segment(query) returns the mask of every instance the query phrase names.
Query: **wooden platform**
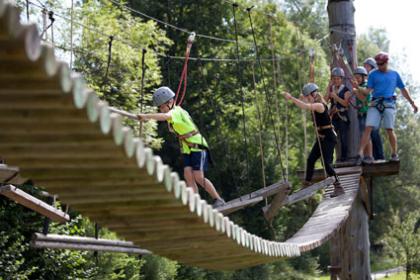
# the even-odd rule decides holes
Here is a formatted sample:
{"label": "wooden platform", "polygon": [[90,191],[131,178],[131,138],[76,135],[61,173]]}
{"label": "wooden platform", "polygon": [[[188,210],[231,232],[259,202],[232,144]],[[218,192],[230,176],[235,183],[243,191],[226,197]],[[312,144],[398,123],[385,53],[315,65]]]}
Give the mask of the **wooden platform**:
{"label": "wooden platform", "polygon": [[[327,241],[328,237],[345,221],[347,212],[354,197],[351,192],[341,198],[323,200],[316,215],[293,238],[285,242],[278,242],[266,240],[246,231],[209,205],[190,189],[138,138],[133,137],[133,130],[123,126],[121,116],[111,112],[107,103],[100,100],[94,92],[86,87],[79,74],[71,74],[67,65],[56,60],[53,50],[47,46],[41,46],[35,25],[24,26],[19,23],[19,10],[4,1],[0,0],[0,119],[0,153],[8,163],[18,166],[24,176],[33,179],[35,184],[44,186],[49,192],[58,194],[61,200],[102,226],[116,232],[120,237],[154,253],[187,264],[204,268],[220,270],[233,270],[275,261],[285,257],[294,257]],[[358,174],[348,174],[348,190],[358,190]],[[334,223],[323,228],[321,220],[317,219],[318,212],[326,223],[333,218]],[[335,211],[323,211],[336,207]],[[337,210],[340,218],[335,218]]]}
{"label": "wooden platform", "polygon": [[28,208],[46,217],[47,217],[53,221],[60,223],[64,223],[70,220],[69,215],[60,210],[29,194],[12,185],[5,185],[0,187],[0,194],[5,196],[19,204]]}
{"label": "wooden platform", "polygon": [[9,166],[6,164],[0,164],[0,184],[9,184],[20,185],[26,182],[28,180],[26,179],[21,177],[19,173],[19,168],[17,167],[13,167]]}
{"label": "wooden platform", "polygon": [[[302,252],[308,251],[319,246],[324,243],[332,237],[345,222],[349,214],[358,192],[358,189],[360,177],[360,171],[342,176],[342,184],[345,190],[346,194],[333,198],[329,198],[329,196],[333,190],[333,186],[328,187],[324,195],[324,200],[320,203],[311,217],[299,231],[292,237],[285,242],[297,244]],[[340,169],[335,169],[339,172],[340,172]]]}
{"label": "wooden platform", "polygon": [[[362,171],[362,176],[367,177],[386,176],[395,175],[399,174],[400,164],[401,163],[393,161],[389,161],[379,160],[381,161],[376,161],[372,164],[364,164],[360,167]],[[355,166],[353,162],[348,162],[344,163],[340,163],[336,165],[341,168],[338,168],[339,172],[336,174],[341,175],[348,174],[352,169]],[[324,171],[321,169],[315,169],[313,177],[313,181],[318,181],[324,179]],[[305,171],[301,170],[297,172],[299,177],[303,181]]]}

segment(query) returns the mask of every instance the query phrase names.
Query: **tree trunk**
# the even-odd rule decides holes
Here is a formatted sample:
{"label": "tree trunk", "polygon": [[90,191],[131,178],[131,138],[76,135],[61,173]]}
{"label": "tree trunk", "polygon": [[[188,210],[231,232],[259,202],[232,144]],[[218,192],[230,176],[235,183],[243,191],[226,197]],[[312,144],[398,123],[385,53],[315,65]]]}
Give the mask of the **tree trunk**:
{"label": "tree trunk", "polygon": [[[354,14],[355,10],[353,4],[353,0],[329,0],[327,10],[328,10],[330,34],[330,43],[332,48],[335,46],[339,48],[341,47],[351,69],[357,68],[356,43],[355,37]],[[359,129],[357,115],[357,111],[351,106],[349,106],[350,130],[348,138],[348,153],[347,158],[355,158],[357,155],[360,138],[359,133]],[[341,67],[344,69],[346,76],[346,84],[349,89],[352,89],[350,79],[352,75],[351,71],[338,62],[337,57],[333,55],[332,65]]]}
{"label": "tree trunk", "polygon": [[346,222],[334,236],[331,240],[330,245],[330,250],[331,266],[336,273],[331,273],[331,279],[371,280],[369,250],[370,248],[369,235],[368,216],[360,198],[360,194],[356,197],[352,209]]}

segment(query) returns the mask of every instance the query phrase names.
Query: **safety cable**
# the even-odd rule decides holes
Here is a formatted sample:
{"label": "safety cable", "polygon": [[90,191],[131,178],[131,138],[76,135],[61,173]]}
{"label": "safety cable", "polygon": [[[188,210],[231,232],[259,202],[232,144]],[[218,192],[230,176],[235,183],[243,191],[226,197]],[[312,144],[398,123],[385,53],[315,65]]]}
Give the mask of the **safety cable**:
{"label": "safety cable", "polygon": [[[48,11],[48,18],[50,20],[50,24],[46,27],[43,30],[40,35],[40,37],[41,39],[49,28],[51,28],[51,30],[54,23],[55,19],[54,16],[54,12],[52,11]],[[54,42],[53,33],[52,31],[52,43]],[[46,13],[47,11],[45,8],[43,11],[43,13]]]}
{"label": "safety cable", "polygon": [[115,37],[111,35],[110,37],[109,35],[108,48],[108,55],[106,69],[105,76],[104,74],[103,84],[105,84],[108,80],[109,69],[110,67],[112,56],[112,45],[114,38]]}
{"label": "safety cable", "polygon": [[[105,33],[99,29],[92,26],[87,26],[87,25],[58,13],[54,11],[54,16],[76,25],[84,28],[94,33],[98,36],[103,36],[101,37],[109,38],[110,34]],[[234,58],[212,57],[191,57],[190,55],[189,60],[192,61],[200,60],[203,62],[210,62],[231,63],[236,63],[238,59]],[[176,60],[185,60],[185,56],[168,55],[151,49],[157,56],[165,58],[170,58]],[[114,36],[114,41],[118,41],[134,49],[140,49],[144,47],[135,46],[130,42],[117,36]],[[44,5],[40,5],[35,3],[28,0],[29,5],[31,5],[41,10],[46,9]],[[260,62],[270,62],[273,60],[270,58],[260,58]],[[251,63],[255,60],[250,58],[251,59],[242,59],[239,61]],[[284,58],[275,58],[278,59],[286,59]]]}
{"label": "safety cable", "polygon": [[[255,72],[255,66],[256,65],[252,64],[252,68],[253,86],[253,90],[255,98],[255,104],[257,111],[257,115],[259,124],[258,137],[260,153],[262,179],[263,187],[266,188],[265,163],[264,162],[264,147],[262,141],[262,135],[261,130],[263,129],[263,125],[261,116],[261,112],[259,104],[259,101],[257,97],[256,83]],[[265,205],[267,206],[268,205],[267,196],[265,199]]]}
{"label": "safety cable", "polygon": [[236,13],[236,9],[238,6],[235,2],[232,6],[233,17],[234,25],[235,36],[236,52],[237,64],[236,62],[237,74],[237,81],[239,85],[239,89],[241,94],[242,119],[243,125],[244,149],[246,164],[246,171],[248,182],[249,180],[249,163],[248,148],[247,131],[246,126],[245,103],[245,98],[243,88],[243,83],[241,67],[239,59],[240,59],[239,50],[238,32],[237,28]]}
{"label": "safety cable", "polygon": [[[143,113],[144,101],[144,83],[146,67],[145,62],[146,49],[142,49],[141,62],[141,72],[142,70],[141,79],[140,98],[140,113]],[[143,127],[143,122],[140,122],[139,133],[139,137],[142,137]]]}
{"label": "safety cable", "polygon": [[[188,67],[189,58],[193,42],[194,42],[196,34],[193,31],[189,36],[187,40],[187,45],[185,55],[185,59],[184,63],[183,68],[178,86],[175,96],[173,105],[176,105],[181,106],[183,102],[185,95],[187,87],[187,83]],[[184,84],[182,93],[180,93],[180,90],[183,83],[183,86]]]}
{"label": "safety cable", "polygon": [[[117,5],[134,13],[142,16],[163,25],[182,32],[190,34],[192,32],[188,30],[163,21],[139,11],[130,7],[117,2],[118,1],[112,0],[108,0],[116,5]],[[227,39],[214,36],[197,33],[197,37],[205,38],[206,39],[219,41],[228,42],[233,42],[235,41],[231,39]]]}
{"label": "safety cable", "polygon": [[259,68],[261,79],[263,86],[264,91],[269,114],[270,116],[270,120],[273,127],[273,131],[275,139],[276,144],[276,148],[278,155],[280,163],[282,175],[283,180],[285,180],[285,173],[282,160],[279,141],[273,116],[271,110],[271,105],[270,107],[271,102],[268,91],[267,86],[263,77],[263,70],[259,55],[258,46],[256,40],[255,32],[251,15],[251,14],[251,13],[253,6],[248,8],[247,9],[248,14],[254,42],[254,49]]}
{"label": "safety cable", "polygon": [[[227,159],[229,163],[227,166],[227,170],[231,175],[231,177],[235,186],[239,186],[237,182],[236,177],[231,170],[231,166],[233,166],[233,164],[231,156],[229,142],[227,142],[225,137],[223,137],[222,141],[218,140],[218,142],[221,142],[223,146],[223,150],[224,150],[227,156]],[[214,102],[214,98],[210,97],[209,99],[211,108],[213,108],[214,112],[214,117],[217,127],[217,128],[221,129],[222,125],[220,120],[219,115],[217,112],[217,107]],[[198,69],[201,77],[201,79],[204,83],[205,90],[206,89],[210,88],[209,87],[207,79],[203,72],[203,65],[200,59],[197,60],[198,65]],[[216,137],[219,138],[221,134],[217,133],[216,132]]]}

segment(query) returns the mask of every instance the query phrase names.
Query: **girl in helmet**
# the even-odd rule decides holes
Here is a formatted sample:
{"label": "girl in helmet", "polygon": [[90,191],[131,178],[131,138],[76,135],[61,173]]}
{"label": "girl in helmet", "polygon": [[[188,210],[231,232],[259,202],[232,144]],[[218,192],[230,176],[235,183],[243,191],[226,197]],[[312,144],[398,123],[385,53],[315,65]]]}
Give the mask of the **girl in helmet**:
{"label": "girl in helmet", "polygon": [[330,85],[328,88],[327,96],[326,100],[331,102],[330,115],[331,116],[333,125],[337,129],[340,142],[340,156],[338,161],[347,161],[348,140],[348,136],[350,120],[348,114],[349,101],[351,94],[348,88],[344,84],[344,79],[345,75],[343,69],[339,67],[334,67],[331,72],[331,80]]}
{"label": "girl in helmet", "polygon": [[[357,89],[353,90],[356,96],[356,106],[358,113],[358,117],[360,137],[363,133],[365,128],[366,120],[367,113],[371,99],[371,94],[369,93],[365,94],[365,93]],[[357,67],[354,71],[354,78],[359,88],[367,88],[367,78],[368,74],[367,70],[363,67]],[[367,163],[373,163],[372,148],[372,143],[370,140],[369,143],[366,147],[364,153],[364,161]]]}
{"label": "girl in helmet", "polygon": [[337,142],[335,133],[331,121],[326,103],[322,96],[319,94],[317,85],[313,83],[308,83],[303,88],[303,101],[294,97],[289,93],[285,92],[284,96],[287,100],[291,100],[295,105],[302,109],[312,111],[314,118],[313,117],[314,124],[317,129],[319,137],[319,142],[315,141],[307,160],[307,165],[306,176],[304,186],[310,186],[314,170],[315,163],[322,155],[325,169],[328,175],[336,178],[334,185],[334,192],[330,195],[333,197],[343,194],[344,190],[340,184],[338,176],[332,166],[334,149]]}
{"label": "girl in helmet", "polygon": [[198,190],[197,184],[202,186],[215,201],[213,207],[219,207],[226,203],[220,196],[212,183],[209,179],[205,178],[204,173],[207,169],[209,158],[208,145],[205,139],[200,133],[187,111],[180,107],[175,105],[174,93],[169,87],[159,87],[153,95],[153,104],[159,108],[160,113],[139,114],[137,118],[141,121],[154,120],[167,122],[170,130],[178,137],[180,143],[181,151],[183,155],[184,173],[184,177],[188,187],[191,187],[197,194]]}

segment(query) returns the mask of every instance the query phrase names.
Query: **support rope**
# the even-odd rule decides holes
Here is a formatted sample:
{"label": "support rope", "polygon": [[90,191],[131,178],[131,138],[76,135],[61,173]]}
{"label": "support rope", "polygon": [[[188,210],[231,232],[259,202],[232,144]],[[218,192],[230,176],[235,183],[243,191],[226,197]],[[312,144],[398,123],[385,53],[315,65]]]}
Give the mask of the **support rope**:
{"label": "support rope", "polygon": [[[262,121],[260,108],[259,103],[259,101],[257,97],[256,85],[255,70],[254,64],[252,64],[253,87],[257,112],[257,115],[259,123],[258,137],[260,153],[262,179],[263,187],[266,188],[265,163],[264,162],[264,147],[262,141],[262,135],[261,131],[263,126]],[[265,205],[267,206],[268,205],[267,196],[265,199]]]}
{"label": "support rope", "polygon": [[[140,113],[143,113],[144,107],[144,83],[146,67],[145,62],[146,49],[142,49],[141,62],[141,72],[142,70],[141,79],[140,98]],[[142,137],[143,129],[143,122],[140,122],[139,133],[139,137]]]}
{"label": "support rope", "polygon": [[285,174],[282,159],[279,143],[278,135],[277,134],[273,116],[271,111],[271,107],[270,104],[271,104],[267,87],[263,77],[263,71],[261,61],[259,56],[258,47],[256,40],[255,32],[251,15],[251,11],[253,7],[253,6],[249,8],[247,8],[248,15],[253,37],[256,58],[258,63],[261,79],[263,86],[265,94],[266,101],[268,109],[268,112],[270,116],[270,120],[273,127],[274,137],[275,135],[276,148],[280,163],[282,175],[283,180],[285,180]]}
{"label": "support rope", "polygon": [[[187,42],[187,46],[186,50],[184,63],[183,68],[180,79],[175,97],[175,104],[179,106],[181,106],[185,97],[185,95],[187,87],[187,83],[188,63],[190,54],[193,42],[194,42],[195,37],[195,33],[193,31],[189,36]],[[184,84],[182,93],[180,93],[180,90],[183,83],[183,86]]]}
{"label": "support rope", "polygon": [[240,59],[239,50],[238,32],[237,28],[236,13],[236,8],[239,6],[235,3],[233,3],[232,6],[234,25],[235,34],[236,52],[237,64],[236,62],[237,70],[237,80],[239,84],[239,88],[241,95],[242,118],[243,126],[244,148],[245,157],[246,161],[246,167],[247,181],[249,181],[249,166],[248,145],[246,125],[245,104],[245,98],[243,88],[243,83],[241,67],[239,59]]}
{"label": "support rope", "polygon": [[105,84],[108,80],[108,78],[109,70],[112,58],[112,45],[114,38],[115,37],[111,35],[110,37],[109,35],[108,48],[108,56],[107,60],[106,71],[104,77],[103,84]]}

